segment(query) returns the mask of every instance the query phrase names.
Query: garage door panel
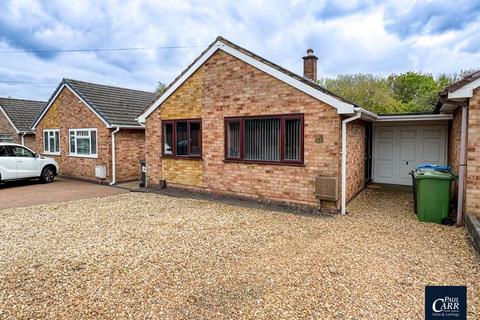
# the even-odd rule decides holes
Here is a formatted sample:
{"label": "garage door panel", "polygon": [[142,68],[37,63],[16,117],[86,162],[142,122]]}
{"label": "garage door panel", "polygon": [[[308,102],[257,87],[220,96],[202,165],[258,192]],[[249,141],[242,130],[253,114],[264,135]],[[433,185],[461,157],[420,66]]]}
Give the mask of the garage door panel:
{"label": "garage door panel", "polygon": [[390,128],[379,128],[378,131],[378,138],[381,139],[393,139],[394,137],[394,130]]}
{"label": "garage door panel", "polygon": [[400,139],[416,139],[417,133],[415,129],[401,129],[399,130],[400,134]]}
{"label": "garage door panel", "polygon": [[440,139],[441,137],[441,130],[438,128],[434,128],[436,129],[424,129],[423,136],[424,139]]}
{"label": "garage door panel", "polygon": [[399,153],[400,160],[405,161],[410,161],[415,162],[416,160],[416,143],[414,142],[400,142],[400,155]]}
{"label": "garage door panel", "polygon": [[383,141],[378,143],[378,159],[380,160],[384,160],[391,161],[394,159],[393,150],[394,146],[393,142],[383,142]]}
{"label": "garage door panel", "polygon": [[421,162],[429,162],[438,163],[442,161],[443,159],[443,155],[441,155],[441,147],[439,143],[437,142],[424,142],[423,145],[423,153],[422,157],[423,161]]}
{"label": "garage door panel", "polygon": [[411,177],[409,173],[413,170],[415,170],[416,166],[417,165],[400,165],[399,168],[399,178],[402,179],[411,179]]}
{"label": "garage door panel", "polygon": [[394,171],[393,164],[380,164],[378,167],[378,176],[385,179],[385,178],[389,179],[394,178]]}

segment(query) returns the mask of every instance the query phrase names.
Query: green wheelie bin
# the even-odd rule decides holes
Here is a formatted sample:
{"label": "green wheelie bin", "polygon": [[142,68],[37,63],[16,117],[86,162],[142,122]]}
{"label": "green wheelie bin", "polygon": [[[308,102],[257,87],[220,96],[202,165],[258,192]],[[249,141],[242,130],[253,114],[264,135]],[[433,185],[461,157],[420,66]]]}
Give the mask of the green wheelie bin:
{"label": "green wheelie bin", "polygon": [[438,223],[442,223],[442,219],[448,217],[450,201],[451,187],[452,181],[456,179],[455,175],[451,173],[442,172],[430,170],[424,171],[416,171],[414,175],[416,183],[417,197],[416,201],[417,211],[417,216],[420,221]]}

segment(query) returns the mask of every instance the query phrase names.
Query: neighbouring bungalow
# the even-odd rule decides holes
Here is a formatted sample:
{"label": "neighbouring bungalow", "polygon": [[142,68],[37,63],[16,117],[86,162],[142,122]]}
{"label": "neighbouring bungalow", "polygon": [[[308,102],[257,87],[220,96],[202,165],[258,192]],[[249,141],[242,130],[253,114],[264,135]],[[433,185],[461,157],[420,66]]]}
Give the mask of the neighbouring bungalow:
{"label": "neighbouring bungalow", "polygon": [[97,84],[68,79],[63,79],[49,100],[46,106],[34,123],[33,128],[37,133],[36,142],[42,154],[55,158],[59,164],[59,175],[90,180],[101,179],[112,184],[117,182],[138,180],[140,176],[140,166],[139,161],[143,159],[144,153],[145,129],[135,120],[138,116],[156,97],[155,93]]}
{"label": "neighbouring bungalow", "polygon": [[183,71],[138,119],[146,128],[146,142],[147,182],[150,186],[166,184],[218,193],[314,206],[334,206],[346,213],[346,204],[371,181],[390,184],[411,185],[410,171],[419,163],[428,162],[443,164],[447,163],[447,128],[452,116],[447,114],[427,114],[384,116],[372,113],[326,90],[317,84],[317,58],[310,48],[303,58],[304,76],[299,76],[219,36],[185,71]]}
{"label": "neighbouring bungalow", "polygon": [[0,98],[0,142],[21,144],[28,147],[36,152],[35,139],[35,133],[32,129],[33,124],[40,112],[44,109],[46,102],[42,101],[38,101],[7,98]]}

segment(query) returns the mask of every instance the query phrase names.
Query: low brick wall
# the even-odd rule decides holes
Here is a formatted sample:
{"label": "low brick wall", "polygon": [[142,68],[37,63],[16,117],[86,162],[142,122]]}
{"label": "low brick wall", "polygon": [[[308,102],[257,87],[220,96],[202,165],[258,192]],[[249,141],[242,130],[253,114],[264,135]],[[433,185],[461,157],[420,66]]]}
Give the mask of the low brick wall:
{"label": "low brick wall", "polygon": [[467,214],[465,218],[465,226],[468,233],[472,241],[472,243],[477,252],[480,254],[480,220],[477,216]]}

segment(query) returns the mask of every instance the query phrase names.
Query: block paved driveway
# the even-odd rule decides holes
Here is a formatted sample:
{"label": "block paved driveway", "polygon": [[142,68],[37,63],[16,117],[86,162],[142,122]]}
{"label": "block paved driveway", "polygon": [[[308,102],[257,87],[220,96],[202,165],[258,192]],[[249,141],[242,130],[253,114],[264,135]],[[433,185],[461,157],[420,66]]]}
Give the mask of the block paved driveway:
{"label": "block paved driveway", "polygon": [[42,184],[35,180],[29,181],[23,181],[4,183],[0,183],[0,210],[2,209],[52,203],[73,200],[102,197],[126,193],[130,190],[113,187],[87,182],[65,179],[56,177],[53,183],[47,184]]}

